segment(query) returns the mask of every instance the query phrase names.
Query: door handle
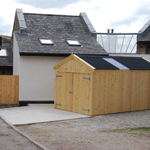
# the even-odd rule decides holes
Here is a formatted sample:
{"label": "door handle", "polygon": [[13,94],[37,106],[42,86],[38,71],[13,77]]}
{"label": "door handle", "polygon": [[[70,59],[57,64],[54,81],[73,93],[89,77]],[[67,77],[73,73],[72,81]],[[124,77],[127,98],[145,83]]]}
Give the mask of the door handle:
{"label": "door handle", "polygon": [[69,91],[69,93],[73,93],[73,91]]}

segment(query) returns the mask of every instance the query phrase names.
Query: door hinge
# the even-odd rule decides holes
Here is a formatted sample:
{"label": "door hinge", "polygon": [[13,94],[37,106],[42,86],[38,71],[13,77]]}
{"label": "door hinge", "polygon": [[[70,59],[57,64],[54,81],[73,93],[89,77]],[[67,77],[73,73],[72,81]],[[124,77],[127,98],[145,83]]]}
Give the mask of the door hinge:
{"label": "door hinge", "polygon": [[90,81],[90,76],[89,78],[83,77],[83,79],[89,79]]}
{"label": "door hinge", "polygon": [[61,104],[57,104],[57,103],[54,105],[59,106],[63,106]]}
{"label": "door hinge", "polygon": [[57,75],[56,73],[56,78],[59,77],[63,77],[61,75]]}
{"label": "door hinge", "polygon": [[89,109],[83,109],[81,110],[88,111],[89,113]]}

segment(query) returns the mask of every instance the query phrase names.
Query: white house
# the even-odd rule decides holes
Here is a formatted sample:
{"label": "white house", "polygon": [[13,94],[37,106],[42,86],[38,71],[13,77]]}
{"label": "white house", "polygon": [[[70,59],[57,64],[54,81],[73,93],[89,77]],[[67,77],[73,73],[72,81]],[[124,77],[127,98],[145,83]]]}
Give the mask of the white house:
{"label": "white house", "polygon": [[61,61],[72,53],[76,54],[109,55],[100,45],[95,39],[92,33],[96,32],[93,27],[86,14],[81,12],[79,16],[55,15],[39,14],[35,14],[23,13],[21,9],[17,9],[16,12],[13,30],[13,40],[13,75],[19,75],[19,99],[20,103],[27,102],[45,102],[54,101],[54,72],[53,67]]}

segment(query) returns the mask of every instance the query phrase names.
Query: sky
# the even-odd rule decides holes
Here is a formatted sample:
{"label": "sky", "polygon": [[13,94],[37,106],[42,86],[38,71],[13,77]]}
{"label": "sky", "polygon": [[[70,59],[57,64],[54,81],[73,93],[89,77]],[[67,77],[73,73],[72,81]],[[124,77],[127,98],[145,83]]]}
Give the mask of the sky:
{"label": "sky", "polygon": [[104,33],[107,32],[107,29],[114,29],[115,34],[116,33],[137,33],[144,25],[150,18],[150,0],[2,0],[0,6],[1,6],[0,11],[0,34],[4,35],[8,35],[11,36],[12,32],[13,24],[14,22],[15,12],[17,8],[21,8],[22,9],[24,13],[31,13],[50,14],[71,15],[75,15],[79,16],[80,12],[85,12],[89,18],[95,29],[97,33],[98,32]]}

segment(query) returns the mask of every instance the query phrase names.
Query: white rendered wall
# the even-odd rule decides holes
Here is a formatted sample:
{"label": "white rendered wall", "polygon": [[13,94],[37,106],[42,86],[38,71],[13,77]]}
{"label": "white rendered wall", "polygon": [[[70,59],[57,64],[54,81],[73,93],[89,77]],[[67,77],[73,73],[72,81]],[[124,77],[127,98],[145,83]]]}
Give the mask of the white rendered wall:
{"label": "white rendered wall", "polygon": [[19,75],[19,61],[20,63],[19,51],[18,44],[16,42],[16,38],[14,33],[13,40],[13,75]]}
{"label": "white rendered wall", "polygon": [[14,36],[14,52],[15,50],[14,59],[14,69],[13,74],[15,75],[19,75],[19,100],[22,101],[31,101],[29,100],[36,101],[53,101],[54,99],[54,89],[55,77],[55,73],[53,69],[53,65],[54,66],[64,59],[65,59],[65,57],[61,57],[45,56],[20,56],[19,53],[18,47]]}

